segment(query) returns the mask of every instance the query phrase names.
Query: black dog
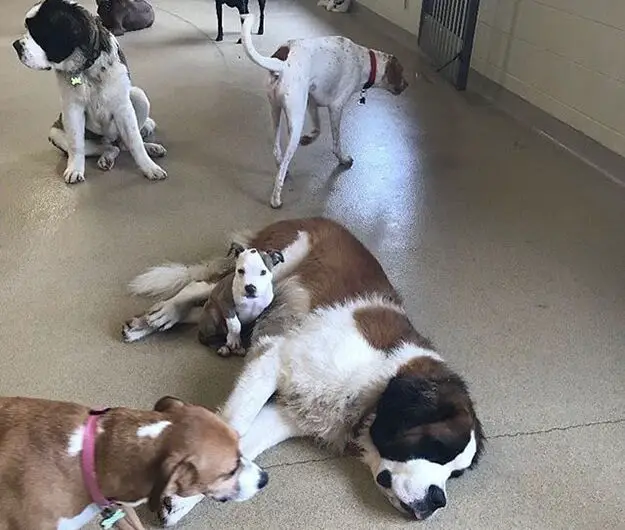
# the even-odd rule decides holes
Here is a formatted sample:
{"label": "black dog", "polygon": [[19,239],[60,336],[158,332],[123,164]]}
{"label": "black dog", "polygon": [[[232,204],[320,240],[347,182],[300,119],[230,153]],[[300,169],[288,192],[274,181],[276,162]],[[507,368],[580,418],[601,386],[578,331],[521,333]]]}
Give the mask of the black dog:
{"label": "black dog", "polygon": [[[239,12],[240,15],[244,15],[249,14],[248,4],[248,0],[215,0],[216,6],[218,25],[218,34],[216,40],[221,42],[223,39],[223,6],[224,4],[232,8],[236,8]],[[266,2],[266,0],[258,0],[260,9],[260,19],[259,23],[258,34],[261,35],[264,33],[264,13]],[[241,39],[239,39],[237,43],[241,43]]]}

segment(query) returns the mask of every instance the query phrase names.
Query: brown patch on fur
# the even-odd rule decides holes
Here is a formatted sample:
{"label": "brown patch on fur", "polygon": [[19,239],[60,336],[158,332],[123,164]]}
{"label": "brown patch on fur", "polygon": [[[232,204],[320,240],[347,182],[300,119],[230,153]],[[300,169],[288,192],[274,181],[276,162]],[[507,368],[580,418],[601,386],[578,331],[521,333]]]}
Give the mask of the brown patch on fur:
{"label": "brown patch on fur", "polygon": [[254,247],[263,249],[276,248],[282,250],[297,239],[298,232],[303,231],[308,233],[310,246],[308,254],[291,275],[298,277],[303,287],[311,294],[311,309],[334,304],[349,299],[371,295],[383,296],[390,302],[401,304],[401,300],[378,261],[364,245],[342,225],[328,219],[318,217],[314,218],[281,221],[261,230],[251,242]]}
{"label": "brown patch on fur", "polygon": [[286,61],[290,52],[290,48],[288,46],[284,45],[280,46],[272,56],[274,58],[276,58],[282,61]]}
{"label": "brown patch on fur", "polygon": [[[161,493],[174,493],[178,490],[186,490],[186,494],[197,493],[197,488],[235,491],[237,477],[229,479],[222,478],[235,467],[239,457],[237,434],[218,417],[206,409],[170,398],[158,401],[163,405],[157,410],[142,411],[115,407],[98,419],[102,430],[96,441],[96,471],[102,494],[106,497],[128,502],[150,497],[153,509],[162,499]],[[77,404],[26,398],[0,398],[0,500],[2,507],[0,514],[0,528],[49,529],[56,528],[59,518],[73,518],[92,502],[84,487],[80,456],[68,454],[70,438],[77,428],[85,424],[90,409]],[[156,439],[137,437],[137,428],[164,420],[171,421],[172,425]]]}
{"label": "brown patch on fur", "polygon": [[403,75],[404,68],[395,56],[391,56],[389,60],[386,62],[384,76],[389,84],[398,93],[402,92],[407,87],[407,83]]}
{"label": "brown patch on fur", "polygon": [[477,451],[474,463],[478,460],[483,450],[484,436],[481,424],[477,418],[470,395],[463,380],[442,361],[426,356],[420,356],[412,359],[400,367],[396,376],[412,379],[429,381],[432,385],[433,396],[425,396],[431,398],[433,403],[437,403],[439,408],[443,406],[449,411],[454,411],[443,420],[426,424],[411,429],[407,434],[407,439],[413,443],[417,438],[428,437],[439,440],[452,440],[460,433],[475,430],[477,446]]}
{"label": "brown patch on fur", "polygon": [[354,312],[354,319],[359,330],[372,347],[387,353],[404,343],[410,343],[422,348],[433,350],[431,341],[419,334],[414,328],[405,314],[393,308],[377,306],[371,306],[358,309]]}

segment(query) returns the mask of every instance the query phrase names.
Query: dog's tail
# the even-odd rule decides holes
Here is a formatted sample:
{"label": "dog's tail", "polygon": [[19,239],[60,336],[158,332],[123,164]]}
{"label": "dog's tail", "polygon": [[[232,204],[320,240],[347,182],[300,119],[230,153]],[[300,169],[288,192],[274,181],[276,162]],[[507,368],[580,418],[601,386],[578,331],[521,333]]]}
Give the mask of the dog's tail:
{"label": "dog's tail", "polygon": [[253,45],[251,34],[255,18],[253,14],[242,15],[243,20],[241,37],[243,46],[248,57],[259,66],[273,72],[281,72],[284,68],[284,62],[274,57],[266,57],[260,54]]}
{"label": "dog's tail", "polygon": [[[166,263],[149,269],[132,280],[129,284],[129,289],[132,294],[139,296],[161,297],[166,298],[173,296],[191,282],[198,281],[216,282],[234,270],[235,258],[231,255],[226,255],[203,263],[188,265],[177,263]],[[247,247],[254,234],[250,231],[240,231],[232,234],[229,241]]]}

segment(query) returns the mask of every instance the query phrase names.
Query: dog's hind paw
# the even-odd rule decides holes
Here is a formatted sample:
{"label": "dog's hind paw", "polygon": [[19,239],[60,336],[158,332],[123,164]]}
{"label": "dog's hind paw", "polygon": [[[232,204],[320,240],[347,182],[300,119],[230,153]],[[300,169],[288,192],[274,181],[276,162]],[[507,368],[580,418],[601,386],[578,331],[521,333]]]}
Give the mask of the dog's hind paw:
{"label": "dog's hind paw", "polygon": [[140,131],[141,136],[144,140],[149,137],[153,135],[156,128],[156,122],[151,118],[147,118],[146,121]]}
{"label": "dog's hind paw", "polygon": [[145,146],[146,151],[151,158],[158,158],[166,156],[167,152],[165,148],[161,144],[151,143],[144,143],[144,148]]}
{"label": "dog's hind paw", "polygon": [[124,342],[131,343],[139,340],[153,333],[154,331],[147,323],[145,317],[133,317],[133,318],[125,322],[122,328],[122,338]]}

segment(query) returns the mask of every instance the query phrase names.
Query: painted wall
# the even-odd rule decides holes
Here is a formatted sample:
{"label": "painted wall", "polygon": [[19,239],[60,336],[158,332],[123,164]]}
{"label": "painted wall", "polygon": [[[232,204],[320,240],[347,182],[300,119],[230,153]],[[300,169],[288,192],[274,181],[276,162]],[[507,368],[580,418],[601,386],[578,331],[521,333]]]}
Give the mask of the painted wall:
{"label": "painted wall", "polygon": [[625,156],[625,0],[481,0],[481,4],[472,65],[479,72],[621,155]]}
{"label": "painted wall", "polygon": [[419,24],[422,0],[357,0],[358,3],[370,9],[379,15],[389,20],[400,27],[415,35],[417,35]]}

